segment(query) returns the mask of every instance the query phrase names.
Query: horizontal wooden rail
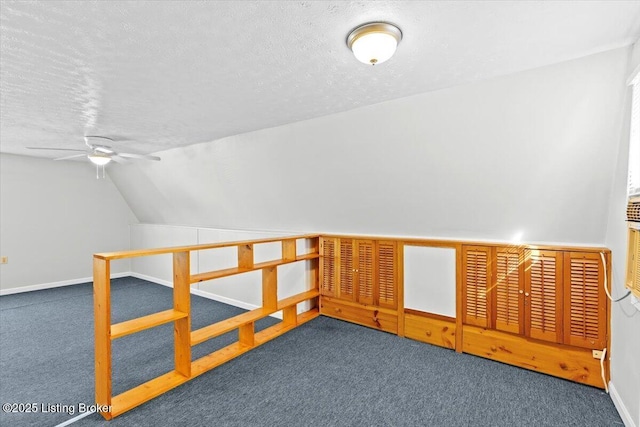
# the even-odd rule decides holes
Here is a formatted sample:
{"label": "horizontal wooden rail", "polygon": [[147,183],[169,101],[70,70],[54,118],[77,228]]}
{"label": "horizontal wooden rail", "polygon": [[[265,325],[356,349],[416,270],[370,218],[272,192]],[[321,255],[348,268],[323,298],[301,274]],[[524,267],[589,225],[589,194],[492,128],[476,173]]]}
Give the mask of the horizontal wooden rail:
{"label": "horizontal wooden rail", "polygon": [[306,234],[302,235],[298,235],[275,238],[269,238],[229,242],[205,244],[159,248],[135,250],[112,252],[98,253],[94,254],[94,258],[106,260],[112,260],[147,256],[204,250],[240,246],[248,244],[260,244],[277,242],[289,240],[312,239],[320,236],[316,234]]}
{"label": "horizontal wooden rail", "polygon": [[292,296],[279,301],[277,307],[277,312],[285,308],[293,305],[297,305],[299,303],[319,296],[318,290],[309,290],[309,291]]}
{"label": "horizontal wooden rail", "polygon": [[[110,409],[101,412],[104,418],[110,419],[127,411],[292,329],[318,316],[320,311],[316,308],[297,315],[297,305],[302,302],[317,299],[319,295],[318,279],[319,273],[319,236],[310,234],[284,237],[166,248],[94,254],[94,289],[96,377],[96,403]],[[173,254],[173,283],[174,303],[171,309],[111,325],[110,276],[110,260],[147,256],[160,254]],[[118,338],[170,322],[174,323],[174,370],[120,394],[112,397],[111,360],[111,341]],[[262,271],[262,307],[193,331],[191,325],[190,284],[258,270]],[[296,262],[309,262],[310,269],[308,290],[281,300],[277,298],[277,266]],[[190,275],[190,255],[192,251],[219,249],[237,247],[237,266],[224,269]],[[239,330],[237,342],[194,361],[191,358],[191,347],[234,330]],[[279,259],[254,263],[254,246],[273,242],[281,242],[281,254]],[[255,332],[255,322],[279,311],[283,314],[283,321],[259,332]],[[311,240],[311,252],[297,255],[297,243],[299,239]]]}
{"label": "horizontal wooden rail", "polygon": [[315,259],[319,258],[319,253],[308,253],[310,254],[299,255],[294,259],[288,260],[278,259],[255,264],[251,267],[236,267],[220,270],[218,270],[202,273],[192,275],[190,279],[191,283],[196,283],[230,276],[249,272],[291,263],[299,261]]}
{"label": "horizontal wooden rail", "polygon": [[210,325],[191,332],[191,346],[197,345],[209,339],[219,336],[236,329],[244,325],[261,319],[265,317],[269,316],[270,312],[262,308],[259,308]]}
{"label": "horizontal wooden rail", "polygon": [[112,325],[111,328],[111,339],[115,339],[134,333],[180,319],[188,316],[188,313],[172,309],[164,311]]}
{"label": "horizontal wooden rail", "polygon": [[269,316],[274,313],[282,310],[288,307],[294,306],[301,302],[312,299],[319,296],[318,290],[310,290],[278,301],[277,310],[268,310],[264,308],[260,308],[253,310],[244,313],[199,329],[191,332],[191,342],[192,346],[197,345],[209,339],[225,334],[242,326],[256,321]]}
{"label": "horizontal wooden rail", "polygon": [[196,274],[191,276],[190,281],[192,284],[195,283],[212,280],[239,274],[253,271],[256,269],[248,268],[235,267],[231,268]]}

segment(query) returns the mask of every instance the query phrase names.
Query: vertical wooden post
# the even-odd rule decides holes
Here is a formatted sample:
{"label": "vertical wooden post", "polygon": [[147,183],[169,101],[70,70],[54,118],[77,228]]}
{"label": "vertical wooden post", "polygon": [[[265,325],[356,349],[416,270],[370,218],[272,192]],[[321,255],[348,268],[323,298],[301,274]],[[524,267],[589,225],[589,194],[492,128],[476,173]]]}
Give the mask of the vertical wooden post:
{"label": "vertical wooden post", "polygon": [[294,328],[297,324],[297,305],[293,305],[283,309],[283,324],[287,326],[294,326]]}
{"label": "vertical wooden post", "polygon": [[[310,290],[320,290],[320,258],[316,258],[308,261],[309,274]],[[320,237],[315,237],[311,239],[311,253],[316,253],[321,255],[320,241]],[[316,298],[309,300],[309,308],[312,309],[319,306],[319,298]]]}
{"label": "vertical wooden post", "polygon": [[262,292],[263,308],[272,311],[277,311],[277,267],[262,268]]}
{"label": "vertical wooden post", "polygon": [[397,275],[396,279],[397,281],[396,285],[397,291],[397,304],[398,326],[398,336],[402,337],[406,336],[404,331],[405,327],[404,304],[404,242],[397,242]]}
{"label": "vertical wooden post", "polygon": [[173,262],[174,310],[187,313],[186,317],[174,321],[174,351],[175,355],[174,359],[176,372],[186,377],[191,377],[191,353],[190,330],[190,252],[178,252],[173,254]]}
{"label": "vertical wooden post", "polygon": [[[319,259],[317,258],[312,260],[311,259],[310,268],[310,273],[311,289],[319,290]],[[312,253],[316,253],[320,254],[320,241],[319,237],[312,238]]]}
{"label": "vertical wooden post", "polygon": [[250,323],[243,325],[238,328],[239,340],[240,343],[247,346],[252,347],[255,345],[254,322],[250,322]]}
{"label": "vertical wooden post", "polygon": [[[320,263],[318,258],[307,261],[309,264],[309,270],[310,290],[319,290],[319,265]],[[309,300],[309,308],[312,309],[316,307],[319,307],[318,298],[313,299]]]}
{"label": "vertical wooden post", "polygon": [[246,268],[250,269],[254,267],[253,250],[253,244],[245,244],[237,246],[238,256],[238,268]]}
{"label": "vertical wooden post", "polygon": [[[607,340],[606,344],[608,352],[608,355],[604,362],[605,374],[605,380],[607,385],[611,379],[610,365],[611,345],[611,301],[607,296],[606,301],[606,311],[605,315],[606,321],[606,330]],[[606,280],[607,280],[608,288],[610,295],[612,291],[612,280],[611,257],[611,253],[607,252],[605,255],[605,265],[607,273]]]}
{"label": "vertical wooden post", "polygon": [[[98,405],[111,406],[112,391],[111,358],[111,331],[110,286],[110,264],[109,260],[94,257],[93,266],[94,321],[95,335],[95,372],[96,394],[95,398]],[[112,417],[110,412],[101,412],[102,416],[109,421]]]}
{"label": "vertical wooden post", "polygon": [[315,237],[311,238],[311,253],[320,253],[320,238],[318,237]]}
{"label": "vertical wooden post", "polygon": [[295,261],[297,254],[296,239],[289,239],[287,240],[282,240],[282,261]]}
{"label": "vertical wooden post", "polygon": [[463,324],[462,320],[464,315],[463,310],[463,294],[462,271],[463,267],[462,262],[463,262],[462,249],[463,249],[461,244],[455,244],[456,256],[456,324],[455,347],[455,351],[462,354],[463,348]]}

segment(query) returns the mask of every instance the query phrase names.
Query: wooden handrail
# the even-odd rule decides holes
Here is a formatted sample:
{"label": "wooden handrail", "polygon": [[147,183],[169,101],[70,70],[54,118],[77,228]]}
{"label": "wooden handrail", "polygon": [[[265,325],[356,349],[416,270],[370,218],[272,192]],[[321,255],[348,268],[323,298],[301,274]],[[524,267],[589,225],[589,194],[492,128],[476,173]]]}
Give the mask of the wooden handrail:
{"label": "wooden handrail", "polygon": [[259,244],[277,242],[287,240],[293,240],[317,238],[319,234],[306,234],[302,235],[298,235],[275,238],[269,238],[227,242],[181,246],[123,251],[98,253],[94,254],[94,258],[106,260],[112,260],[164,254],[212,249],[239,246],[250,244]]}

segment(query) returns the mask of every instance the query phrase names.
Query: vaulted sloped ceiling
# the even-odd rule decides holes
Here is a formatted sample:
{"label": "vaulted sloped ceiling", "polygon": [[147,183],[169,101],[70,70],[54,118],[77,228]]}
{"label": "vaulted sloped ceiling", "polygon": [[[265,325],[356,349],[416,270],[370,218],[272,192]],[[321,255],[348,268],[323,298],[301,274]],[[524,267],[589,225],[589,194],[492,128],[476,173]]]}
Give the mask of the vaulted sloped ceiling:
{"label": "vaulted sloped ceiling", "polygon": [[[81,148],[84,134],[108,135],[117,138],[116,149],[150,153],[316,117],[567,60],[634,43],[640,34],[640,1],[536,2],[302,1],[165,1],[161,2],[87,1],[3,1],[0,8],[0,135],[0,152],[55,157],[57,152],[25,150],[26,145]],[[394,58],[374,68],[358,63],[344,43],[348,32],[360,23],[381,19],[398,24],[405,35]]]}

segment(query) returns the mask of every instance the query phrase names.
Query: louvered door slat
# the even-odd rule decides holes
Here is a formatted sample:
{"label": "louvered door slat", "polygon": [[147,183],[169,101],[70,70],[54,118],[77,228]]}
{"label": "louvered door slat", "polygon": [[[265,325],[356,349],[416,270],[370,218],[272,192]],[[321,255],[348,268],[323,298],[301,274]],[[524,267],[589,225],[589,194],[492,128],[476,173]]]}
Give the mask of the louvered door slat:
{"label": "louvered door slat", "polygon": [[357,278],[357,298],[359,303],[371,305],[374,303],[373,278],[373,243],[370,241],[358,241],[357,244],[357,271],[358,269]]}
{"label": "louvered door slat", "polygon": [[340,239],[340,259],[338,297],[347,300],[354,300],[354,266],[353,239]]}
{"label": "louvered door slat", "polygon": [[603,287],[604,275],[600,254],[594,253],[566,252],[564,263],[565,272],[564,283],[565,294],[564,321],[564,340],[565,344],[595,349],[600,349],[606,347],[606,301]]}
{"label": "louvered door slat", "polygon": [[525,297],[524,301],[525,313],[525,333],[532,338],[553,342],[562,343],[562,252],[535,250],[525,250]]}
{"label": "louvered door slat", "polygon": [[377,244],[377,290],[378,304],[382,307],[397,308],[396,289],[396,266],[397,262],[396,257],[396,242],[380,241]]}
{"label": "louvered door slat", "polygon": [[488,311],[487,292],[490,281],[490,270],[489,266],[490,252],[490,248],[478,246],[464,246],[463,249],[463,313],[463,323],[484,327],[488,327]]}
{"label": "louvered door slat", "polygon": [[330,238],[322,238],[320,244],[321,261],[320,278],[320,291],[322,295],[331,296],[336,296],[336,267],[336,239]]}
{"label": "louvered door slat", "polygon": [[522,276],[523,264],[523,254],[520,250],[508,248],[497,248],[495,259],[496,278],[495,285],[495,329],[515,333],[521,333],[522,321],[521,322],[523,300],[521,291],[523,287],[523,280]]}

